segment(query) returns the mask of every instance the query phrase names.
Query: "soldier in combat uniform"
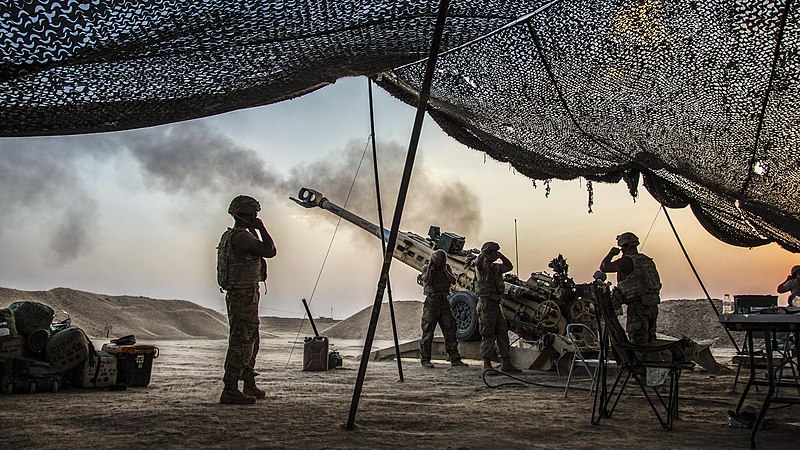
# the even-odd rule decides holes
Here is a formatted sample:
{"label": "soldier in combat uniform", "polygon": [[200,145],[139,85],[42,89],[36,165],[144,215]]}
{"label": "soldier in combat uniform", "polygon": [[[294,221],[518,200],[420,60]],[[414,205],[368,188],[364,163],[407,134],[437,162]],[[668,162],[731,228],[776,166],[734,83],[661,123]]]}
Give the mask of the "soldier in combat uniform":
{"label": "soldier in combat uniform", "polygon": [[789,292],[788,303],[790,307],[799,301],[797,299],[800,295],[800,265],[794,265],[791,270],[785,281],[778,285],[777,290],[778,293],[784,293]]}
{"label": "soldier in combat uniform", "polygon": [[468,367],[467,363],[462,363],[457,342],[455,320],[448,301],[450,287],[457,282],[451,268],[447,263],[446,252],[441,249],[437,249],[422,269],[420,276],[424,289],[425,299],[421,321],[422,335],[420,343],[420,358],[422,366],[426,368],[435,368],[431,361],[431,347],[437,322],[440,327],[445,339],[445,346],[453,367]]}
{"label": "soldier in combat uniform", "polygon": [[[645,346],[656,344],[656,327],[661,285],[659,274],[652,259],[638,251],[639,239],[633,232],[626,232],[616,237],[618,247],[612,247],[600,264],[600,270],[606,273],[617,273],[617,286],[614,291],[614,295],[622,304],[628,304],[626,330],[630,341],[635,344]],[[613,257],[622,254],[618,259],[612,261]]]}
{"label": "soldier in combat uniform", "polygon": [[[233,199],[228,210],[235,220],[234,226],[223,233],[218,248],[217,267],[219,286],[226,291],[226,303],[229,322],[229,342],[224,367],[224,388],[220,398],[220,404],[251,404],[266,396],[265,392],[256,386],[254,367],[259,344],[259,282],[267,280],[266,259],[276,256],[276,248],[272,239],[258,215],[260,204],[252,197],[241,195]],[[244,380],[243,390],[239,391],[238,380]]]}
{"label": "soldier in combat uniform", "polygon": [[[495,342],[502,358],[501,371],[511,373],[520,373],[521,371],[513,366],[510,360],[510,346],[508,334],[508,326],[500,305],[501,299],[505,289],[503,274],[513,269],[513,264],[499,251],[500,245],[491,241],[483,244],[481,251],[476,260],[476,282],[479,299],[477,310],[479,319],[480,333],[482,337],[480,348],[485,368],[492,368],[491,359],[494,355]],[[499,258],[502,263],[495,263]]]}

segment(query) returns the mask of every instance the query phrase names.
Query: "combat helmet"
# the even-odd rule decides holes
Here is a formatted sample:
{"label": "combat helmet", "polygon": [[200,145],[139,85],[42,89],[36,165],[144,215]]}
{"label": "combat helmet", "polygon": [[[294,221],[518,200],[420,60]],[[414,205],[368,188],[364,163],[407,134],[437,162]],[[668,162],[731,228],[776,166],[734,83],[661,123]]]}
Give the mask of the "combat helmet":
{"label": "combat helmet", "polygon": [[228,209],[228,213],[232,215],[239,213],[244,213],[244,214],[261,211],[260,205],[258,201],[252,197],[244,195],[239,195],[232,200]]}
{"label": "combat helmet", "polygon": [[626,232],[621,234],[616,237],[618,246],[621,247],[628,245],[632,245],[637,246],[639,245],[639,239],[634,233],[630,232]]}
{"label": "combat helmet", "polygon": [[446,252],[442,249],[438,249],[433,252],[433,253],[431,257],[431,261],[436,261],[437,264],[441,264],[446,263]]}
{"label": "combat helmet", "polygon": [[481,252],[484,252],[494,250],[499,250],[501,246],[497,243],[492,241],[488,241],[483,244],[481,248]]}

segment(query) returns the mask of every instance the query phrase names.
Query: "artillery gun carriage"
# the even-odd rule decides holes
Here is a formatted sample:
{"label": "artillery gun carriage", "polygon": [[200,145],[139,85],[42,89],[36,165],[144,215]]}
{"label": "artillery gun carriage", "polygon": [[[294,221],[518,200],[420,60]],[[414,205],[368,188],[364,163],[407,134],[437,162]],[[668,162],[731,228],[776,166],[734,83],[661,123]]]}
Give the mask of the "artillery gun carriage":
{"label": "artillery gun carriage", "polygon": [[[551,369],[563,355],[571,351],[571,344],[563,338],[567,323],[584,323],[597,334],[598,323],[595,313],[592,284],[575,284],[568,274],[568,265],[561,254],[548,265],[555,271],[552,275],[546,272],[534,272],[524,281],[515,275],[506,274],[504,278],[505,289],[501,305],[511,331],[519,337],[511,352],[516,364],[524,368]],[[427,263],[435,250],[442,249],[447,253],[447,259],[457,280],[448,299],[456,320],[456,334],[462,348],[469,347],[469,343],[480,340],[477,310],[478,297],[475,292],[474,284],[476,279],[474,261],[479,253],[477,248],[464,249],[465,238],[450,232],[441,232],[439,227],[431,225],[427,237],[415,233],[400,231],[393,252],[393,257],[418,271]],[[361,228],[379,239],[385,238],[388,242],[389,231],[333,203],[316,190],[302,187],[294,201],[303,207],[324,209]],[[583,344],[590,346],[594,344],[588,334],[578,338],[584,340]],[[514,350],[525,349],[525,355],[517,354]],[[416,281],[421,284],[420,276]]]}

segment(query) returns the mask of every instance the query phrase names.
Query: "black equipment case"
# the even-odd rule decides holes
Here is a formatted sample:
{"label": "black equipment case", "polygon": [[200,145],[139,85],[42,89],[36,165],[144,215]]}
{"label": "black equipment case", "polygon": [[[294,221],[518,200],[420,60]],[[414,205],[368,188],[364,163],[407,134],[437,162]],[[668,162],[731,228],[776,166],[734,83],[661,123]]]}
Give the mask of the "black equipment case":
{"label": "black equipment case", "polygon": [[159,349],[151,344],[118,345],[113,343],[104,343],[101,350],[113,354],[117,359],[117,383],[124,383],[130,387],[146,387],[150,383],[153,360],[159,356]]}

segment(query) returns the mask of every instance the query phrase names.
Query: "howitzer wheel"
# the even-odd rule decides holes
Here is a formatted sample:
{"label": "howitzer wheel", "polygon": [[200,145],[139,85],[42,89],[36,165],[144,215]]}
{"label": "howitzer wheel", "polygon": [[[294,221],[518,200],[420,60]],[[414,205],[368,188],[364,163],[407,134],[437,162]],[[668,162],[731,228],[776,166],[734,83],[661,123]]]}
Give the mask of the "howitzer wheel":
{"label": "howitzer wheel", "polygon": [[560,309],[557,303],[552,300],[546,300],[538,305],[536,309],[537,317],[540,326],[550,328],[555,327],[561,317]]}
{"label": "howitzer wheel", "polygon": [[465,341],[474,341],[480,339],[477,308],[478,299],[475,293],[468,291],[459,291],[451,294],[447,297],[456,322],[456,336],[458,340]]}
{"label": "howitzer wheel", "polygon": [[570,307],[570,322],[591,323],[595,323],[596,319],[596,315],[592,307],[593,303],[590,299],[580,298],[574,301]]}

